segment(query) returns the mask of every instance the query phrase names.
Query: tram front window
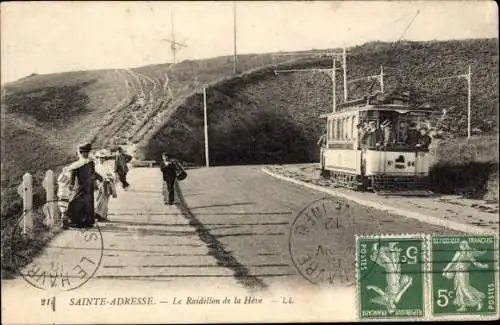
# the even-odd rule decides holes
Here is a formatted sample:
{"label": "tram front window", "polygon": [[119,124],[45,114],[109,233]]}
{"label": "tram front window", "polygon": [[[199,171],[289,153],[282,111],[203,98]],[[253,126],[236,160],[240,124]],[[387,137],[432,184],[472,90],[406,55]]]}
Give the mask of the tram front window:
{"label": "tram front window", "polygon": [[369,122],[366,132],[360,132],[364,134],[360,141],[360,147],[372,150],[388,150],[403,151],[428,150],[428,146],[431,140],[428,134],[428,128],[422,122],[428,118],[426,112],[413,111],[401,113],[394,111],[380,111],[376,112],[369,112],[368,115],[372,117]]}

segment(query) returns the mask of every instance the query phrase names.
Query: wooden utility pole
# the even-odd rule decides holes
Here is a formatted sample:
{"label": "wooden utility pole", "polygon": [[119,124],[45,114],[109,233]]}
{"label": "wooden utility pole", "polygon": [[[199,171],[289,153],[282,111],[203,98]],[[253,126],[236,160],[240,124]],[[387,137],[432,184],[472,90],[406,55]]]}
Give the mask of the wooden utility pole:
{"label": "wooden utility pole", "polygon": [[348,97],[347,80],[347,64],[346,53],[346,49],[344,46],[343,51],[343,76],[344,94],[344,102],[346,102],[348,101]]}
{"label": "wooden utility pole", "polygon": [[176,62],[176,53],[180,47],[187,47],[187,45],[183,43],[179,42],[176,41],[175,36],[175,30],[173,9],[171,12],[171,39],[162,39],[162,40],[170,43],[171,45],[172,54],[173,60],[173,64],[177,63]]}
{"label": "wooden utility pole", "polygon": [[438,80],[444,80],[454,78],[464,78],[467,80],[468,88],[468,136],[466,137],[470,138],[471,136],[471,78],[472,74],[471,71],[471,67],[469,64],[468,68],[468,72],[467,74],[455,75],[454,76],[438,78]]}
{"label": "wooden utility pole", "polygon": [[[280,65],[276,57],[283,56],[287,56],[291,57],[296,56],[296,57],[313,56],[325,57],[332,56],[337,56],[341,55],[337,53],[314,51],[306,51],[308,52],[303,52],[295,53],[297,52],[287,53],[282,53],[278,55],[273,55],[273,61],[276,65]],[[344,85],[343,84],[344,90],[344,102],[348,101],[348,91],[347,70],[346,49],[344,46],[342,54],[342,65]],[[274,70],[275,76],[280,72],[305,71],[322,71],[324,72],[332,70],[330,69],[303,69],[297,70]]]}
{"label": "wooden utility pole", "polygon": [[234,74],[236,74],[238,70],[237,67],[237,28],[236,9],[236,1],[234,1],[233,4],[233,44],[234,48],[233,59],[233,70]]}
{"label": "wooden utility pole", "polygon": [[332,67],[331,72],[332,70],[332,89],[333,91],[332,95],[333,105],[333,112],[336,112],[336,60],[334,56],[333,58]]}
{"label": "wooden utility pole", "polygon": [[[332,108],[334,113],[336,110],[336,70],[341,70],[336,67],[336,56],[340,55],[339,54],[331,53],[327,55],[329,56],[333,56],[332,62],[332,66],[333,65],[331,69],[320,68],[312,69],[289,69],[277,70],[279,69],[274,70],[274,74],[277,75],[280,73],[301,72],[319,72],[328,73],[330,76],[332,80],[333,97],[332,102]],[[344,97],[346,97],[346,95],[344,92]],[[347,89],[345,86],[344,91]],[[299,55],[301,54],[296,54]]]}
{"label": "wooden utility pole", "polygon": [[206,91],[206,87],[203,87],[203,93],[204,113],[204,128],[205,148],[205,152],[206,168],[209,168],[209,154],[208,135],[208,131],[207,112],[207,106]]}
{"label": "wooden utility pole", "polygon": [[381,68],[381,73],[379,74],[363,77],[358,78],[354,79],[348,81],[348,83],[351,83],[363,80],[372,79],[376,79],[379,81],[382,94],[384,91],[383,72],[383,68]]}
{"label": "wooden utility pole", "polygon": [[468,73],[466,79],[468,83],[468,138],[472,137],[471,136],[471,66],[469,65],[468,69]]}

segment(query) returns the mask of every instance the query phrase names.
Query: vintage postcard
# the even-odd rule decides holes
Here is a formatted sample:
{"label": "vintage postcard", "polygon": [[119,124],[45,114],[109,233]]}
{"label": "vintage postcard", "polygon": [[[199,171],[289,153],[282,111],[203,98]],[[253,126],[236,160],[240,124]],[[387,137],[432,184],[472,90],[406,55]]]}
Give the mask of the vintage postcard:
{"label": "vintage postcard", "polygon": [[14,1],[1,4],[1,315],[3,324],[113,324],[313,322],[403,322],[457,320],[494,320],[499,318],[499,223],[498,114],[499,90],[498,7],[494,1],[98,1]]}

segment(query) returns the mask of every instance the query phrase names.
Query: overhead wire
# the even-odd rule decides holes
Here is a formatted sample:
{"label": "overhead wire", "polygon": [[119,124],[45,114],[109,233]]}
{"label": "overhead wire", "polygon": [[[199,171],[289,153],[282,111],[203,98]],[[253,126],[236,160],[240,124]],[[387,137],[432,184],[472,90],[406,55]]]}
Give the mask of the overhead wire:
{"label": "overhead wire", "polygon": [[[400,44],[402,39],[416,19],[420,12],[419,8],[416,13],[410,22],[406,27],[396,42],[394,42],[388,52],[391,51],[395,50],[398,45]],[[373,80],[368,89],[368,93],[371,93],[373,86],[378,82]],[[382,65],[386,64],[392,58],[389,54]]]}

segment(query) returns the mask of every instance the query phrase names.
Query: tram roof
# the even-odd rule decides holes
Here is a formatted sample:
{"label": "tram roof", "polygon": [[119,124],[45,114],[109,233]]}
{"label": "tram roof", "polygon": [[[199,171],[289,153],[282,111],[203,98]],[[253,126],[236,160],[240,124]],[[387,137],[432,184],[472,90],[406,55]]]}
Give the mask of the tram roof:
{"label": "tram roof", "polygon": [[374,105],[370,104],[365,104],[363,105],[347,107],[341,110],[320,115],[321,118],[325,118],[331,116],[339,115],[343,115],[344,113],[362,111],[394,111],[402,114],[410,112],[426,112],[431,113],[435,112],[435,110],[413,107],[407,105],[389,104],[378,104]]}

